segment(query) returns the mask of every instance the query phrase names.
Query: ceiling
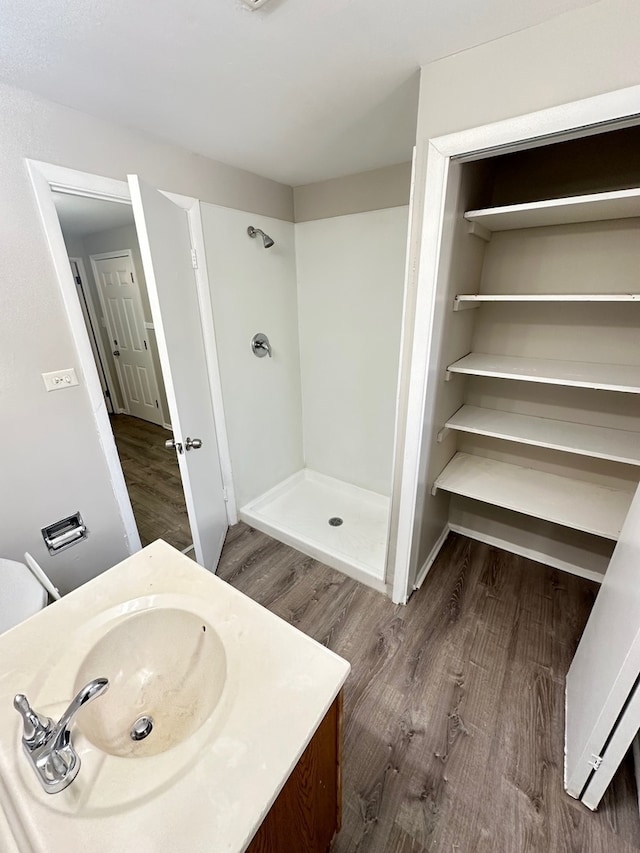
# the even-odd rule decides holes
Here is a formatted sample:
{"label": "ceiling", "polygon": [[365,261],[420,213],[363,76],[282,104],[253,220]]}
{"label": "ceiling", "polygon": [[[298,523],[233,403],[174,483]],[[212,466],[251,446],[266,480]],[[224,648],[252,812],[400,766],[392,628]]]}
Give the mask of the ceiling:
{"label": "ceiling", "polygon": [[134,224],[132,208],[129,204],[109,201],[62,193],[54,192],[53,198],[63,232],[67,236],[71,235],[81,237],[122,226]]}
{"label": "ceiling", "polygon": [[128,0],[0,0],[0,80],[35,92],[54,101],[158,136],[188,149],[294,186],[409,160],[415,134],[419,65],[528,27],[594,0],[379,0],[271,0],[259,10],[249,10],[238,0],[165,0],[134,3]]}

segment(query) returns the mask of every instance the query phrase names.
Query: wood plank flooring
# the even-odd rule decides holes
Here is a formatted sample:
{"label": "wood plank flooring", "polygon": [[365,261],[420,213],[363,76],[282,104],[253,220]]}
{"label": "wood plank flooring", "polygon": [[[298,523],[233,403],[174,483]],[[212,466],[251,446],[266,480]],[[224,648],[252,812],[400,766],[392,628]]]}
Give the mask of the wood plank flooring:
{"label": "wood plank flooring", "polygon": [[143,547],[160,537],[180,551],[193,543],[175,451],[169,451],[164,448],[164,441],[172,435],[162,427],[139,418],[121,414],[110,416],[113,431],[136,521]]}
{"label": "wood plank flooring", "polygon": [[229,531],[219,568],[219,576],[350,661],[353,668],[345,689],[344,798],[343,828],[333,844],[332,853],[418,853],[424,851],[459,853],[630,853],[640,847],[640,824],[632,765],[627,759],[596,814],[565,794],[562,786],[564,678],[597,590],[594,584],[451,533],[425,583],[405,607],[393,605],[387,598],[241,523]]}

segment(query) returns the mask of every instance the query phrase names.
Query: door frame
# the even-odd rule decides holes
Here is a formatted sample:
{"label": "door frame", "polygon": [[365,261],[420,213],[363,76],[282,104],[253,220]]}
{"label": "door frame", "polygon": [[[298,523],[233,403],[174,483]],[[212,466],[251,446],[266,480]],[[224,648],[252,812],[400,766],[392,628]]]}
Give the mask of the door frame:
{"label": "door frame", "polygon": [[109,369],[104,348],[99,330],[100,326],[88,283],[86,270],[83,258],[69,256],[69,262],[77,265],[82,295],[86,310],[86,318],[83,313],[85,324],[89,323],[95,344],[95,350],[90,338],[90,343],[94,358],[99,358],[104,377],[100,378],[100,385],[108,392],[113,415],[119,410],[114,392],[115,383]]}
{"label": "door frame", "polygon": [[[103,317],[110,336],[113,340],[113,330],[110,326],[101,288],[99,282],[96,261],[114,259],[121,257],[127,257],[131,264],[135,278],[134,284],[138,294],[143,326],[146,333],[148,324],[144,316],[144,310],[140,291],[139,272],[135,265],[133,253],[129,248],[121,250],[91,254],[89,257]],[[159,400],[159,392],[160,388],[154,363],[152,350],[149,345],[148,350],[151,367],[151,372],[154,380],[158,402],[158,407],[161,419],[158,425],[165,427],[165,414],[160,407]],[[119,363],[114,361],[124,407],[123,414],[130,414],[122,375]]]}
{"label": "door frame", "polygon": [[435,321],[442,298],[438,291],[440,251],[444,231],[448,226],[445,205],[451,160],[465,162],[595,134],[605,130],[634,125],[640,122],[640,85],[447,135],[418,141],[416,146],[415,209],[410,212],[414,231],[409,236],[410,255],[408,260],[400,363],[399,396],[406,423],[402,436],[404,446],[396,448],[396,458],[402,460],[394,472],[390,528],[396,532],[391,547],[387,583],[392,582],[392,598],[395,603],[406,603],[413,590],[422,582],[445,540],[449,527],[447,523],[422,564],[418,566],[421,524],[429,485],[426,481],[429,441],[433,424],[424,422],[432,412],[438,383],[444,378],[435,373],[433,355],[441,350],[442,330]]}
{"label": "door frame", "polygon": [[[53,191],[131,205],[130,191],[127,182],[80,171],[41,161],[25,158],[26,167],[31,181],[77,354],[81,373],[90,401],[96,429],[125,533],[126,544],[130,554],[140,550],[141,543],[108,415],[100,381],[81,309],[53,196]],[[215,425],[218,441],[223,484],[228,499],[226,505],[229,525],[237,524],[237,517],[228,440],[222,395],[200,205],[199,199],[162,191],[174,204],[186,210],[193,248],[194,268]]]}

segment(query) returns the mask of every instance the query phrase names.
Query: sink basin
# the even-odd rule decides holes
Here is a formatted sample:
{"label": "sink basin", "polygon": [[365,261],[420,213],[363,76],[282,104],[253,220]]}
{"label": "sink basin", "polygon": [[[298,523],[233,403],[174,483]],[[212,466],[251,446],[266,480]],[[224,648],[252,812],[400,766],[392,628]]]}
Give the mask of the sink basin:
{"label": "sink basin", "polygon": [[78,730],[97,748],[111,755],[128,758],[152,756],[175,747],[196,732],[211,714],[220,700],[226,680],[227,667],[224,646],[217,632],[201,617],[183,609],[157,608],[131,614],[100,638],[82,661],[76,676],[75,691],[94,678],[107,677],[110,684],[105,694],[83,708],[77,719]]}

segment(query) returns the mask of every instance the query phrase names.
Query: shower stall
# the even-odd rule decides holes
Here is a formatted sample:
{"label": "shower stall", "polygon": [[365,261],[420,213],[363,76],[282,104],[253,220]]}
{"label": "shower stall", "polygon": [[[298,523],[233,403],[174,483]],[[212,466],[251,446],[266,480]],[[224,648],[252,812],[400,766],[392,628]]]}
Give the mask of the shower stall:
{"label": "shower stall", "polygon": [[202,210],[226,422],[231,456],[235,497],[240,520],[383,592],[386,568],[408,213],[408,205],[294,223],[203,203]]}

